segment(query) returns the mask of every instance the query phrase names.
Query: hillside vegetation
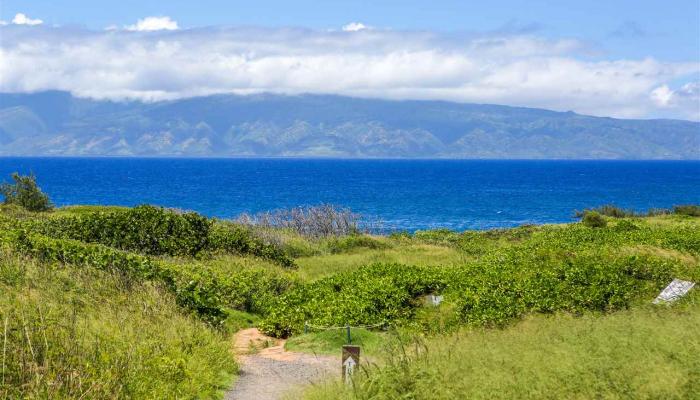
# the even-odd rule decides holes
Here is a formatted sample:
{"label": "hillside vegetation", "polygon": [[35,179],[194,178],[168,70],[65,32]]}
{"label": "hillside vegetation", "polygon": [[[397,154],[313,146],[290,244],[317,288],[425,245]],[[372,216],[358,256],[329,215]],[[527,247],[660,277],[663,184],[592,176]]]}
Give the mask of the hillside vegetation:
{"label": "hillside vegetation", "polygon": [[[352,222],[340,231],[329,229],[324,235],[309,234],[304,227],[247,224],[209,219],[195,213],[152,207],[67,207],[45,212],[29,212],[11,203],[0,208],[0,318],[4,347],[1,397],[86,398],[216,398],[232,380],[237,367],[230,352],[230,334],[253,323],[270,335],[291,338],[287,347],[302,351],[337,352],[344,332],[321,330],[325,326],[371,326],[351,331],[377,364],[360,375],[352,389],[330,384],[307,394],[311,397],[422,398],[486,397],[495,390],[502,397],[577,397],[688,397],[696,394],[697,361],[686,356],[698,351],[698,341],[688,334],[698,329],[697,295],[674,307],[650,307],[649,303],[673,278],[700,281],[700,221],[693,206],[650,217],[597,215],[606,223],[533,226],[497,230],[459,232],[436,230],[378,236],[362,233]],[[427,293],[445,296],[440,306],[429,306],[423,298]],[[650,381],[668,379],[666,392]],[[649,372],[632,374],[646,364]],[[568,379],[579,379],[569,385],[559,384]]]}
{"label": "hillside vegetation", "polygon": [[2,380],[0,384],[0,399],[32,398],[46,399],[179,398],[200,398],[215,397],[226,388],[237,369],[224,335],[208,328],[203,322],[181,311],[172,295],[157,283],[132,279],[116,270],[104,270],[66,263],[41,261],[23,256],[3,245],[0,251],[0,328],[2,334]]}
{"label": "hillside vegetation", "polygon": [[76,97],[67,92],[50,91],[27,94],[0,93],[0,155],[181,156],[248,156],[384,158],[546,159],[700,159],[698,136],[700,124],[694,121],[613,119],[539,109],[481,104],[468,104],[439,101],[397,101],[321,95],[219,95],[155,102],[124,101],[118,102]]}

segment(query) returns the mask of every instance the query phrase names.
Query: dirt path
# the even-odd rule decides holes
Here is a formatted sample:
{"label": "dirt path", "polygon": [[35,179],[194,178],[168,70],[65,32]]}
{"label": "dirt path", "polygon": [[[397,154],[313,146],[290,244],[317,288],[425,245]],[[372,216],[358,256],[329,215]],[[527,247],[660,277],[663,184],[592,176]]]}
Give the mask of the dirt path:
{"label": "dirt path", "polygon": [[282,399],[284,394],[290,391],[312,383],[318,382],[334,373],[339,373],[340,365],[340,357],[318,356],[304,353],[290,352],[284,350],[284,340],[273,339],[264,335],[254,328],[249,328],[236,333],[234,340],[234,346],[240,366],[240,375],[233,388],[225,396],[225,400],[255,400]]}

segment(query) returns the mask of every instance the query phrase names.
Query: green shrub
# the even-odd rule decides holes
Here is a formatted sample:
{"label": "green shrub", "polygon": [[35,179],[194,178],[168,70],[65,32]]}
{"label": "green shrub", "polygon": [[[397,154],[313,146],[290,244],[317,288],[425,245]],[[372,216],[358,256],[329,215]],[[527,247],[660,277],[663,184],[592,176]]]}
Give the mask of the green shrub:
{"label": "green shrub", "polygon": [[42,232],[53,237],[74,239],[89,243],[97,243],[123,250],[134,251],[150,255],[195,256],[208,247],[209,233],[212,222],[206,218],[193,212],[180,214],[161,208],[147,205],[142,205],[128,209],[85,213],[73,216],[46,219],[35,228]]}
{"label": "green shrub", "polygon": [[195,312],[205,320],[215,325],[220,324],[226,317],[225,305],[222,300],[217,281],[205,271],[193,270],[151,259],[145,256],[115,249],[99,244],[91,244],[69,239],[56,239],[25,231],[18,231],[1,238],[20,252],[45,262],[60,262],[120,273],[128,279],[137,282],[141,280],[152,280],[160,283],[175,295],[178,304]]}
{"label": "green shrub", "polygon": [[413,237],[412,236],[408,231],[404,230],[399,230],[401,231],[393,231],[387,236],[391,239],[400,241],[409,240]]}
{"label": "green shrub", "polygon": [[[473,325],[501,326],[531,312],[549,313],[564,310],[573,312],[596,311],[612,311],[626,308],[641,296],[652,297],[674,277],[697,280],[699,271],[688,270],[680,260],[666,257],[632,255],[618,250],[630,244],[646,244],[700,254],[700,233],[693,224],[676,224],[672,228],[590,229],[580,224],[548,227],[531,232],[524,241],[515,241],[504,247],[488,246],[479,257],[460,266],[448,267],[420,267],[392,264],[377,264],[338,274],[307,284],[300,284],[280,296],[260,325],[261,329],[272,335],[285,336],[300,332],[305,320],[317,325],[355,325],[374,324],[384,321],[401,325],[413,325],[417,315],[423,315],[421,296],[428,293],[439,293],[445,296],[445,310],[453,310],[455,316],[440,315],[439,319],[452,325],[454,320]],[[478,240],[485,240],[482,232]]]}
{"label": "green shrub", "polygon": [[354,271],[341,273],[307,284],[299,284],[275,300],[267,316],[259,325],[260,329],[271,335],[282,337],[301,332],[305,321],[318,325],[358,325],[405,321],[411,318],[417,304],[415,298],[423,294],[439,291],[446,286],[443,272],[438,268],[409,266],[398,264],[376,264],[359,268]]}
{"label": "green shrub", "polygon": [[267,313],[275,299],[290,288],[295,283],[285,276],[262,268],[236,268],[232,266],[226,270],[195,263],[175,264],[120,250],[99,244],[85,243],[70,239],[56,239],[25,231],[15,231],[0,238],[21,252],[43,261],[66,263],[115,272],[123,275],[127,280],[136,282],[150,280],[161,283],[164,287],[174,294],[178,305],[192,311],[214,326],[218,326],[228,318],[228,309],[232,309],[263,314]]}
{"label": "green shrub", "polygon": [[197,257],[204,251],[222,251],[245,255],[252,255],[278,263],[286,267],[294,267],[293,261],[286,256],[281,248],[265,242],[251,234],[249,230],[239,225],[218,223],[194,212],[178,213],[174,211],[148,205],[141,205],[133,208],[113,209],[106,211],[83,211],[75,215],[38,220],[31,223],[30,228],[52,237],[72,239],[90,243],[97,243],[123,250],[137,252],[149,255],[163,255]]}
{"label": "green shrub", "polygon": [[615,224],[614,229],[619,232],[632,231],[640,229],[639,226],[628,220],[620,220]]}
{"label": "green shrub", "polygon": [[601,228],[607,226],[607,222],[602,215],[595,211],[589,211],[584,213],[582,220],[582,222],[585,226],[593,228]]}
{"label": "green shrub", "polygon": [[697,217],[700,217],[700,205],[677,205],[673,207],[673,211],[675,214],[682,215]]}
{"label": "green shrub", "polygon": [[4,204],[17,204],[29,211],[38,212],[47,211],[53,208],[48,196],[41,191],[36,182],[36,177],[32,174],[25,176],[13,172],[12,177],[13,183],[4,183],[0,184],[0,192],[4,197]]}
{"label": "green shrub", "polygon": [[586,213],[591,212],[596,212],[602,215],[614,218],[618,218],[637,217],[643,215],[638,213],[631,209],[623,209],[614,205],[604,205],[599,207],[591,209],[587,209],[583,211],[575,211],[575,216],[579,218],[584,217]]}
{"label": "green shrub", "polygon": [[287,268],[296,268],[293,260],[287,256],[281,247],[265,242],[256,236],[247,228],[241,225],[220,223],[214,225],[210,233],[208,248],[213,251],[222,251],[245,255],[247,254],[256,256],[276,263]]}

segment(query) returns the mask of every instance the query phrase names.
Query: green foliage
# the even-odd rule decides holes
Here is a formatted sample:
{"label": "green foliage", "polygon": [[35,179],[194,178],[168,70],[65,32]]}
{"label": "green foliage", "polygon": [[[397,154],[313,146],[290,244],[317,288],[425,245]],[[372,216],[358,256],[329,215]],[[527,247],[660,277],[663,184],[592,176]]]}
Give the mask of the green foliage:
{"label": "green foliage", "polygon": [[78,240],[89,243],[98,243],[118,249],[159,256],[163,255],[174,256],[198,257],[207,252],[226,252],[245,255],[252,255],[275,262],[290,268],[294,267],[293,261],[277,246],[265,242],[240,225],[219,223],[193,212],[179,213],[161,208],[147,205],[141,205],[133,208],[112,208],[105,210],[80,209],[58,217],[35,220],[29,223],[31,229],[52,237]]}
{"label": "green foliage", "polygon": [[678,205],[674,206],[673,211],[675,214],[696,217],[700,217],[700,205]]}
{"label": "green foliage", "polygon": [[237,367],[229,351],[228,340],[202,323],[181,313],[171,295],[151,283],[128,280],[121,274],[66,264],[58,265],[19,257],[0,249],[0,341],[2,348],[2,380],[0,384],[0,399],[32,398],[55,399],[219,398],[222,390],[227,387]]}
{"label": "green foliage", "polygon": [[640,229],[640,227],[634,223],[628,220],[624,219],[619,221],[615,224],[614,229],[619,232],[632,231]]}
{"label": "green foliage", "polygon": [[520,228],[512,231],[466,232],[462,234],[439,232],[439,237],[450,237],[450,241],[478,256],[455,266],[437,267],[420,267],[395,264],[374,264],[343,272],[306,284],[301,284],[284,293],[259,326],[269,333],[280,337],[301,332],[305,320],[318,325],[362,325],[386,321],[400,325],[424,325],[420,321],[429,317],[422,308],[421,295],[434,292],[445,294],[445,309],[455,314],[435,316],[448,326],[456,322],[476,325],[502,326],[526,314],[535,312],[548,313],[564,310],[578,313],[588,311],[612,311],[626,308],[642,297],[652,297],[674,277],[696,280],[700,277],[700,270],[678,258],[669,258],[665,253],[636,253],[620,250],[628,246],[643,245],[700,255],[700,231],[693,221],[677,221],[670,225],[653,225],[619,221],[612,229],[591,229],[581,224],[536,228]]}
{"label": "green foliage", "polygon": [[213,251],[222,251],[245,255],[253,255],[276,263],[287,268],[295,268],[296,266],[293,260],[287,256],[281,247],[270,243],[266,243],[261,239],[253,234],[249,229],[241,225],[226,223],[218,223],[213,226],[208,239],[209,241],[209,249]]}
{"label": "green foliage", "polygon": [[647,217],[663,215],[675,214],[691,216],[700,216],[700,206],[696,205],[677,205],[672,208],[674,209],[656,208],[649,208],[646,213],[640,212],[630,209],[623,209],[614,205],[604,205],[599,207],[582,211],[575,211],[575,216],[579,218],[584,217],[587,212],[596,212],[602,215],[614,218],[632,218]]}
{"label": "green foliage", "polygon": [[400,230],[402,231],[394,231],[392,232],[387,236],[391,239],[398,241],[410,240],[412,236],[409,232],[405,230]]}
{"label": "green foliage", "polygon": [[215,326],[221,325],[228,317],[228,309],[233,309],[261,313],[266,313],[274,299],[294,283],[285,276],[260,268],[232,268],[226,271],[198,263],[175,264],[120,250],[99,244],[84,243],[73,239],[56,239],[25,231],[17,231],[5,237],[5,241],[23,253],[47,262],[67,263],[120,273],[132,281],[151,280],[159,283],[174,294],[177,304],[194,312],[206,321]]}
{"label": "green foliage", "polygon": [[602,228],[607,226],[607,222],[602,215],[595,211],[588,211],[583,214],[582,223],[586,226],[592,228]]}
{"label": "green foliage", "polygon": [[584,217],[586,213],[595,212],[602,215],[614,218],[640,217],[645,215],[630,209],[625,209],[618,207],[614,205],[604,205],[593,209],[589,209],[582,211],[576,211],[575,216],[579,218]]}
{"label": "green foliage", "polygon": [[197,313],[210,323],[219,324],[226,318],[225,308],[219,296],[215,281],[210,274],[200,271],[194,271],[144,256],[115,249],[99,244],[91,244],[69,239],[56,239],[25,231],[19,231],[7,238],[10,244],[23,254],[29,255],[45,262],[57,262],[89,267],[119,273],[123,275],[131,281],[152,280],[162,284],[175,295],[178,304]]}
{"label": "green foliage", "polygon": [[54,237],[74,239],[89,243],[98,243],[115,248],[152,255],[172,255],[195,256],[208,246],[209,231],[213,223],[206,218],[193,212],[180,214],[157,207],[142,205],[130,209],[85,213],[69,217],[47,219],[38,227],[40,231]]}
{"label": "green foliage", "polygon": [[47,195],[41,191],[36,182],[36,177],[32,174],[25,176],[13,172],[12,177],[13,183],[4,183],[0,184],[0,192],[4,197],[4,204],[16,204],[24,208],[29,211],[35,212],[50,211],[53,207]]}
{"label": "green foliage", "polygon": [[377,264],[363,267],[353,271],[340,273],[308,284],[295,286],[276,300],[266,317],[259,325],[262,330],[273,336],[284,337],[301,332],[305,321],[318,325],[359,325],[408,320],[413,313],[416,303],[415,298],[422,294],[438,291],[447,286],[442,272],[439,268],[408,266],[397,264]]}

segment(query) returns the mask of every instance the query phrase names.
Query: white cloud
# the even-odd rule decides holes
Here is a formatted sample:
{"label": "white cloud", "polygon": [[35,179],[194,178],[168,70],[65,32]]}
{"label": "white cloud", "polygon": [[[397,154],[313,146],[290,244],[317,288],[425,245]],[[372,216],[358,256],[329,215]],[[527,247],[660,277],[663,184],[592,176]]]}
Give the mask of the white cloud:
{"label": "white cloud", "polygon": [[653,99],[658,106],[663,107],[667,107],[669,104],[673,96],[673,91],[666,85],[662,85],[655,89],[650,93],[651,98]]}
{"label": "white cloud", "polygon": [[33,19],[26,16],[25,14],[21,13],[17,13],[14,18],[13,17],[12,23],[18,25],[39,25],[43,23],[44,22],[40,19]]}
{"label": "white cloud", "polygon": [[348,24],[347,24],[342,27],[342,30],[348,32],[354,32],[363,30],[368,29],[368,27],[362,23],[356,22],[352,22]]}
{"label": "white cloud", "polygon": [[661,108],[667,110],[675,111],[679,113],[685,113],[684,117],[691,119],[699,119],[700,111],[700,81],[696,81],[686,83],[674,91],[667,85],[660,86],[651,92],[651,99]]}
{"label": "white cloud", "polygon": [[137,35],[122,31],[97,31],[56,28],[24,30],[1,27],[4,40],[0,42],[0,92],[24,92],[54,89],[70,91],[76,95],[118,100],[126,98],[146,100],[171,99],[219,93],[320,93],[395,99],[431,99],[537,107],[588,114],[622,117],[648,117],[661,115],[670,117],[700,119],[697,103],[698,84],[689,84],[674,91],[672,83],[696,78],[700,72],[699,62],[665,62],[651,58],[635,60],[619,59],[588,59],[586,44],[570,39],[553,40],[527,34],[441,34],[426,32],[367,30],[361,35],[348,35],[343,32],[313,31],[307,29],[211,28],[150,32]]}
{"label": "white cloud", "polygon": [[172,20],[169,16],[155,17],[151,16],[143,19],[139,19],[136,24],[132,25],[125,26],[125,30],[136,31],[147,31],[170,30],[175,30],[179,29],[177,21]]}

